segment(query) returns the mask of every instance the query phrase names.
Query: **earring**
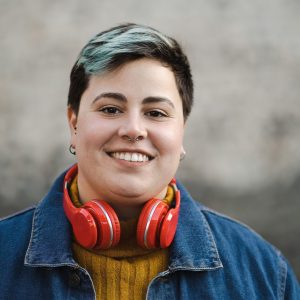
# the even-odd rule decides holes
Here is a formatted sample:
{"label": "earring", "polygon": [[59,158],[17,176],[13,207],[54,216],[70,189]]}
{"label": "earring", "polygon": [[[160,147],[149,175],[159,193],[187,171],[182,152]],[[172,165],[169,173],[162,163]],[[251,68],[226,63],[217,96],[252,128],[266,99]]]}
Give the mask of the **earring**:
{"label": "earring", "polygon": [[76,155],[76,151],[75,147],[71,144],[69,147],[69,151],[72,155]]}
{"label": "earring", "polygon": [[186,154],[186,151],[182,148],[180,155],[180,161],[181,161],[185,158]]}

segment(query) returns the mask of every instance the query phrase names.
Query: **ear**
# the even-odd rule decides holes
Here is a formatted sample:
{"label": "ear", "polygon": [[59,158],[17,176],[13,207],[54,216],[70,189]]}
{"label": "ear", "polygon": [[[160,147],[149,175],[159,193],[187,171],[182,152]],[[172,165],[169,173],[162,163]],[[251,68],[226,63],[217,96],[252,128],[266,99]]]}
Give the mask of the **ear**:
{"label": "ear", "polygon": [[72,109],[69,105],[67,111],[68,122],[70,130],[71,138],[70,144],[76,147],[76,134],[77,120],[77,116],[73,109]]}
{"label": "ear", "polygon": [[186,152],[182,144],[181,148],[180,157],[180,161],[184,159],[186,155]]}

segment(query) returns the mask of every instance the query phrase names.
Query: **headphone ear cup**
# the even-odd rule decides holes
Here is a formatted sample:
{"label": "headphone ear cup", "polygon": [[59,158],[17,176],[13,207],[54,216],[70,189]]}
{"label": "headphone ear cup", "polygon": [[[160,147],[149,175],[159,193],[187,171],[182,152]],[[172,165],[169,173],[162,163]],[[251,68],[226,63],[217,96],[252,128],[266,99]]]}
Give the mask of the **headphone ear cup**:
{"label": "headphone ear cup", "polygon": [[147,202],[143,208],[138,221],[137,230],[137,241],[138,245],[144,248],[149,249],[156,248],[160,247],[160,230],[162,222],[169,209],[168,205],[160,200],[155,198],[153,198]]}
{"label": "headphone ear cup", "polygon": [[165,248],[169,247],[173,240],[176,232],[176,229],[178,221],[178,210],[174,209],[170,209],[164,219],[161,227],[160,236],[160,246],[161,248]]}
{"label": "headphone ear cup", "polygon": [[92,200],[86,203],[82,206],[92,215],[95,221],[97,228],[97,239],[96,243],[92,248],[101,249],[106,249],[110,247],[114,246],[119,243],[120,237],[120,224],[117,216],[111,206],[104,201],[100,200]]}
{"label": "headphone ear cup", "polygon": [[86,248],[93,248],[96,244],[98,236],[98,232],[96,223],[93,217],[87,210],[83,208],[79,208],[78,210],[73,217],[71,222],[73,230],[74,235],[76,239],[80,245]]}

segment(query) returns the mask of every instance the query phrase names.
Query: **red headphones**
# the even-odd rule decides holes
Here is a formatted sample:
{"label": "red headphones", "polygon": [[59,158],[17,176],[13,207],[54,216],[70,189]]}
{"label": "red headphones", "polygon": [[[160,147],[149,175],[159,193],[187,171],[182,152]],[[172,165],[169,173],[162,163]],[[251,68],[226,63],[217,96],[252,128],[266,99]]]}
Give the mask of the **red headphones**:
{"label": "red headphones", "polygon": [[[79,244],[86,248],[95,249],[105,249],[117,245],[120,239],[120,224],[117,216],[113,209],[109,204],[102,200],[91,200],[87,202],[79,208],[75,207],[70,198],[68,191],[68,187],[72,180],[76,176],[78,168],[76,164],[67,171],[64,180],[64,197],[63,204],[66,215],[72,226],[75,237]],[[155,198],[150,199],[144,206],[138,220],[136,236],[138,245],[146,249],[159,248],[166,248],[170,245],[174,238],[178,221],[180,202],[180,192],[177,188],[175,179],[172,179],[171,184],[175,192],[175,207],[171,208],[164,202],[159,199]]]}

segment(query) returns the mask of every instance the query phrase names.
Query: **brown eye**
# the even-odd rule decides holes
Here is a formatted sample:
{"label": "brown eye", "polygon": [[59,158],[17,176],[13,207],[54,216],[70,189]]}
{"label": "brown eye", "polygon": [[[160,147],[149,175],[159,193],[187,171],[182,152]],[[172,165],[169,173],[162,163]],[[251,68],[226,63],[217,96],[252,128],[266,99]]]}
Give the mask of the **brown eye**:
{"label": "brown eye", "polygon": [[116,107],[112,106],[107,106],[109,107],[105,107],[99,110],[102,112],[109,115],[113,115],[122,113],[122,111]]}
{"label": "brown eye", "polygon": [[167,117],[167,114],[159,110],[153,110],[146,113],[146,115],[147,115],[154,118],[158,118]]}

